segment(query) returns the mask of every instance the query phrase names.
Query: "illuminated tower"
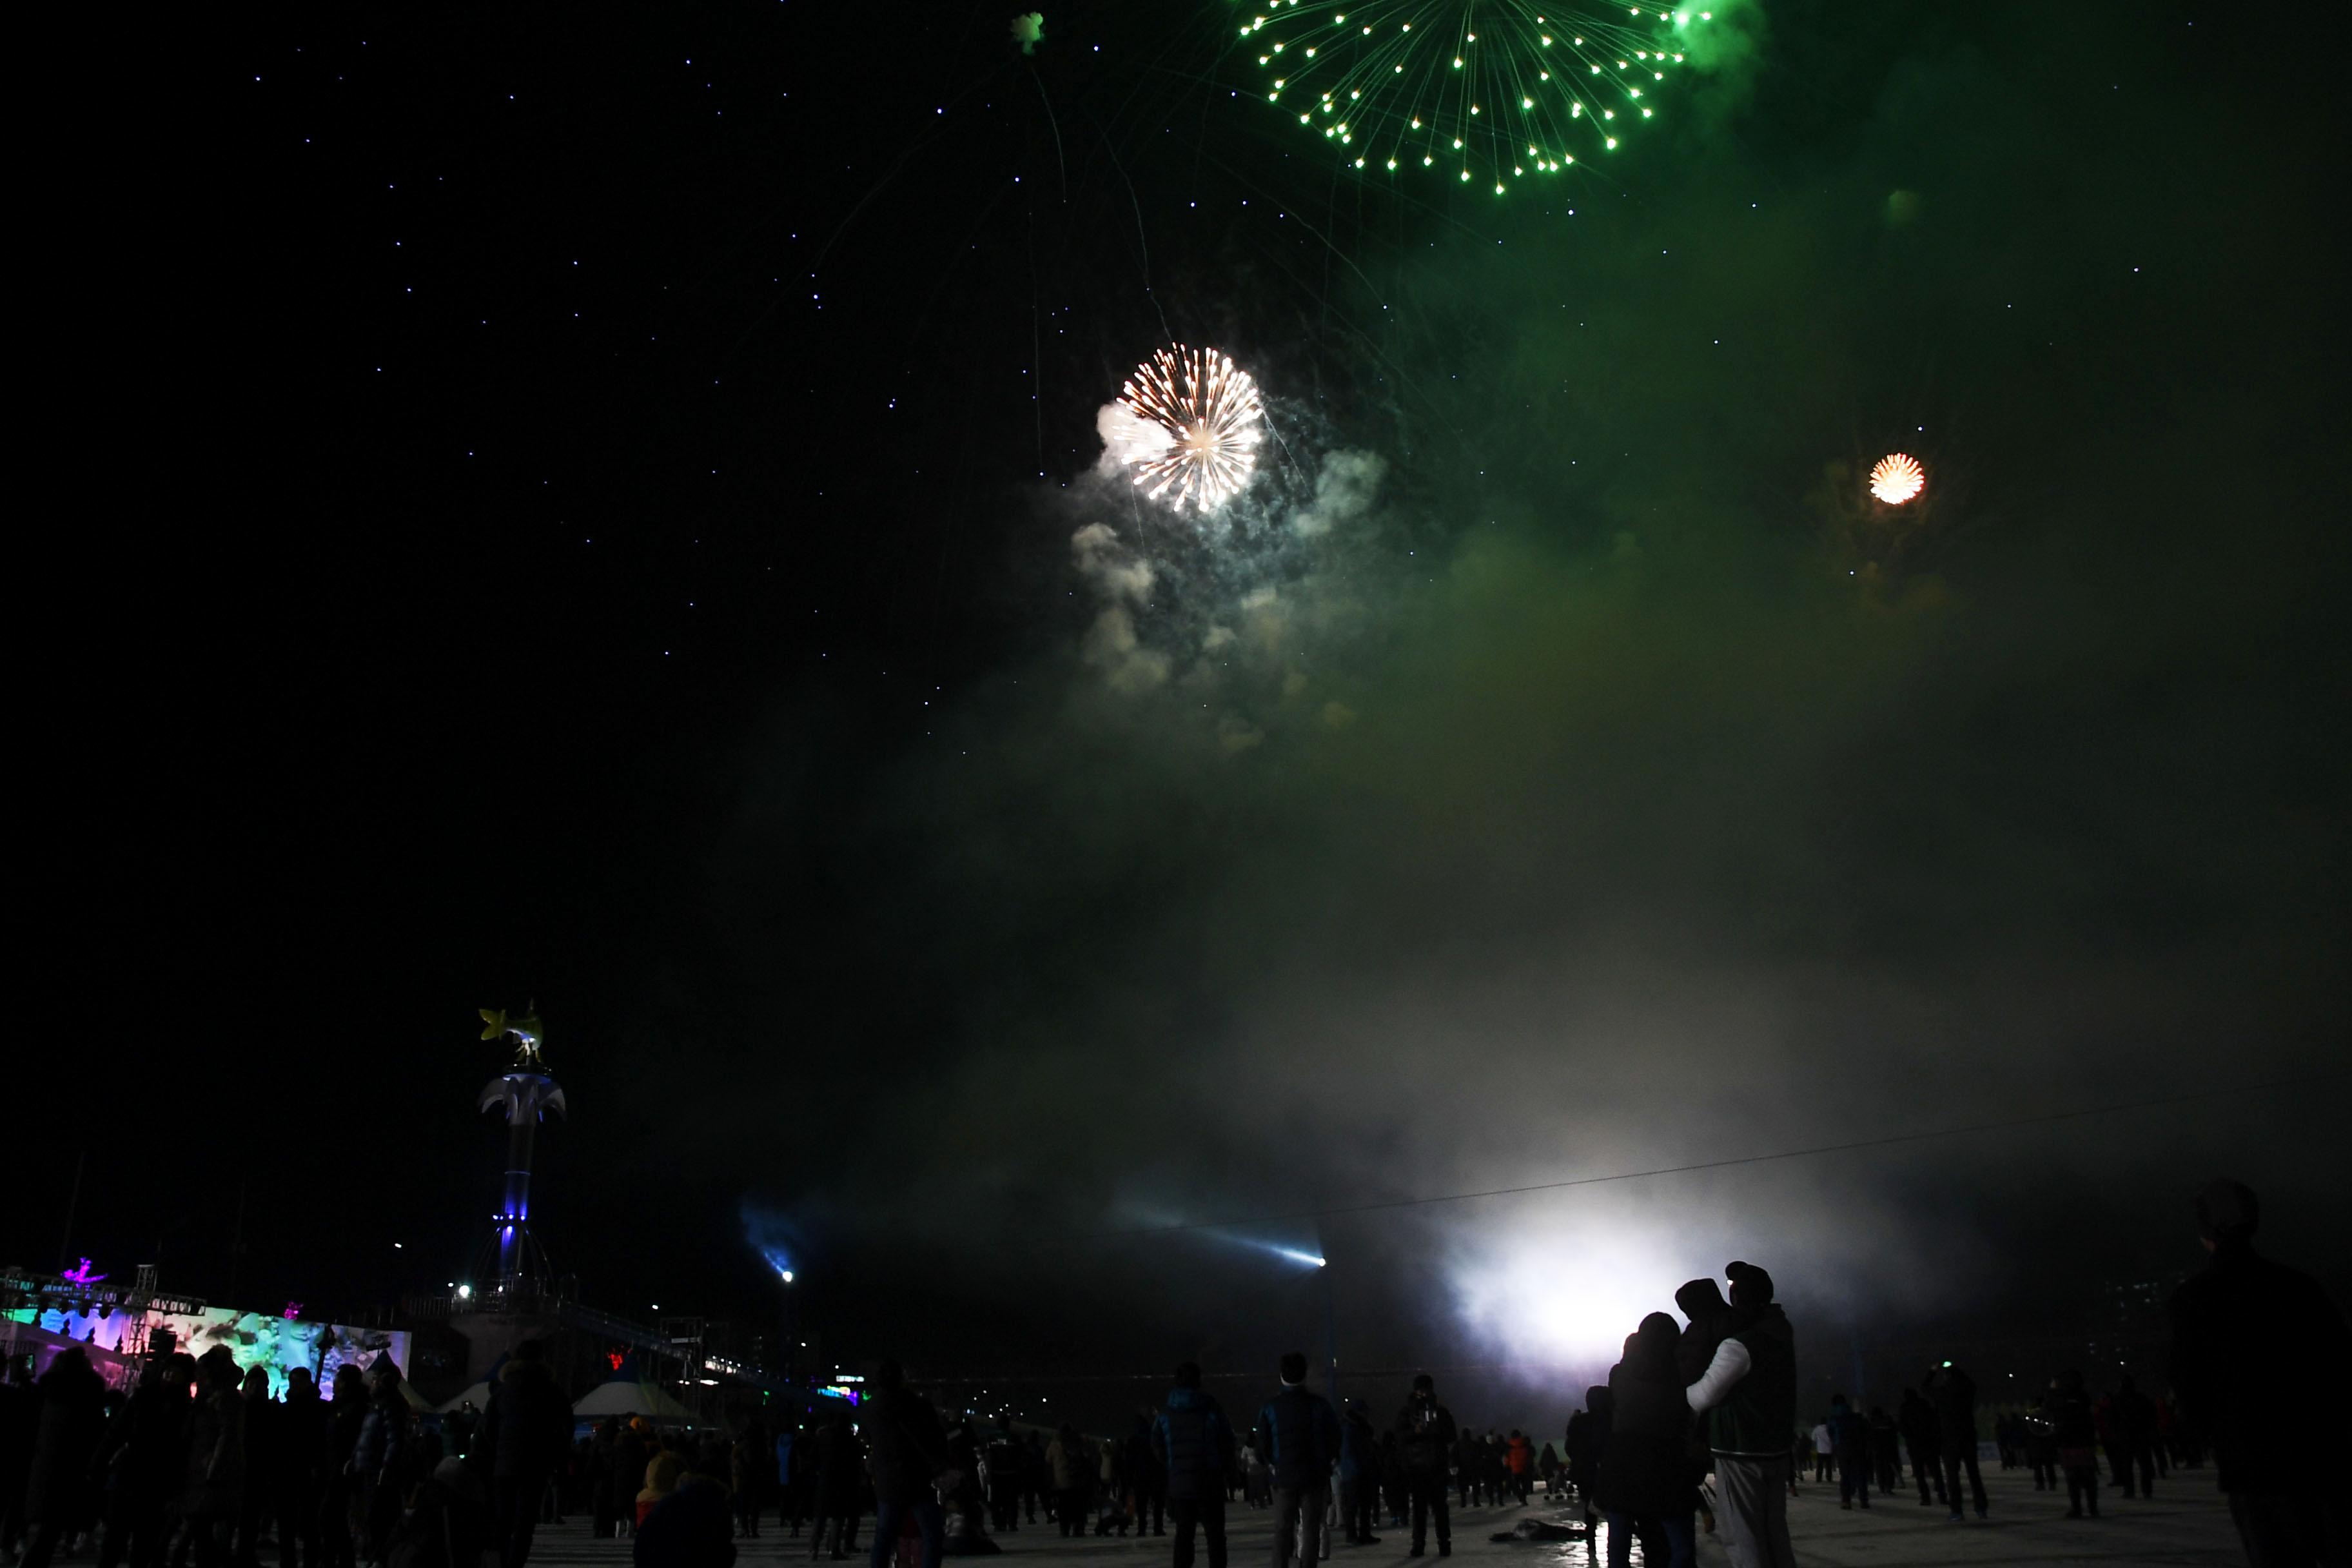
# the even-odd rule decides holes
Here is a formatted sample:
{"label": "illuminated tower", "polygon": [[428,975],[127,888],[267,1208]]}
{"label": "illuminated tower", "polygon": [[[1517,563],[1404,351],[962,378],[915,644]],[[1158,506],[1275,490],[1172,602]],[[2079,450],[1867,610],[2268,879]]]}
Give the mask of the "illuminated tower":
{"label": "illuminated tower", "polygon": [[541,1053],[541,1033],[536,1012],[510,1021],[502,1011],[482,1009],[485,1039],[512,1037],[518,1049],[512,1069],[486,1085],[479,1097],[479,1110],[503,1110],[510,1128],[501,1210],[495,1215],[499,1288],[502,1292],[526,1281],[541,1281],[547,1275],[546,1259],[530,1232],[530,1191],[536,1126],[546,1113],[567,1114],[564,1090],[544,1071]]}

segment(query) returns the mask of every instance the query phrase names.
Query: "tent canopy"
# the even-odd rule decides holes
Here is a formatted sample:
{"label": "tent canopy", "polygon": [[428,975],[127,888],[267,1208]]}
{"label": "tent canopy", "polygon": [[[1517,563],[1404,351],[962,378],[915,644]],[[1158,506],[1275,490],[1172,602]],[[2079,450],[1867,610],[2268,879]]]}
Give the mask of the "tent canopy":
{"label": "tent canopy", "polygon": [[490,1384],[486,1381],[478,1381],[449,1400],[436,1407],[437,1413],[446,1414],[457,1411],[469,1400],[478,1411],[486,1411],[490,1398]]}
{"label": "tent canopy", "polygon": [[692,1413],[676,1398],[651,1384],[615,1379],[599,1384],[573,1405],[573,1414],[579,1417],[642,1416],[659,1422],[685,1423],[693,1421]]}

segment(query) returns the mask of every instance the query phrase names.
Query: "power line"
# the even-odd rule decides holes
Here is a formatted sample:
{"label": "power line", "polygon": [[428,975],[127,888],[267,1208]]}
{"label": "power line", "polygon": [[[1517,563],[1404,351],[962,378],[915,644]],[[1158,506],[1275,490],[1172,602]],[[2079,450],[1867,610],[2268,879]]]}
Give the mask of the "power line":
{"label": "power line", "polygon": [[1183,1222],[1089,1232],[1089,1236],[1104,1238],[1166,1235],[1295,1222],[1548,1192],[1885,1147],[2142,1110],[2344,1080],[2344,1073],[2325,1073],[1971,1124],[1670,1166],[1459,1193],[1380,1200],[1237,1218]]}

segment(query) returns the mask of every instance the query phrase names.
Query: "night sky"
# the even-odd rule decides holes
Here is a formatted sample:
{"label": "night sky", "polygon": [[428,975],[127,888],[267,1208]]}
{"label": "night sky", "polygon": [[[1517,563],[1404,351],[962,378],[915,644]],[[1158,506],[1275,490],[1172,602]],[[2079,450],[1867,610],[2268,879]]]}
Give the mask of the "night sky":
{"label": "night sky", "polygon": [[[459,1278],[486,1236],[503,1141],[473,1096],[504,1064],[473,1009],[538,1003],[574,1116],[541,1139],[542,1239],[596,1304],[772,1317],[761,1239],[793,1256],[803,1315],[836,1352],[960,1372],[1247,1367],[1323,1332],[1320,1283],[1266,1246],[1328,1255],[1346,1367],[1484,1366],[1549,1409],[1685,1277],[1762,1261],[1813,1346],[2075,1334],[2116,1288],[2192,1266],[2189,1196],[2221,1173],[2264,1193],[2269,1247],[2347,1289],[2352,1215],[2339,1145],[2351,937],[2338,67],[2307,19],[2233,5],[1769,1],[1720,13],[1724,47],[1606,161],[1503,196],[1412,172],[1368,178],[1263,101],[1223,0],[1051,6],[1034,57],[997,7],[740,4],[358,12],[243,35],[159,156],[178,194],[162,211],[101,211],[55,283],[84,321],[33,396],[64,515],[21,521],[51,563],[24,580],[35,988],[52,1024],[9,1053],[14,1175],[0,1257],[51,1268],[81,1153],[71,1252],[218,1300],[369,1305]],[[1274,431],[1255,488],[1213,519],[1175,515],[1100,469],[1097,417],[1133,363],[1170,339],[1222,347],[1263,385]],[[1609,1174],[2187,1095],[2175,1104],[1710,1173],[1204,1233],[1105,1234]],[[1898,514],[1862,501],[1862,473],[1893,449],[1927,464],[1928,494]]]}

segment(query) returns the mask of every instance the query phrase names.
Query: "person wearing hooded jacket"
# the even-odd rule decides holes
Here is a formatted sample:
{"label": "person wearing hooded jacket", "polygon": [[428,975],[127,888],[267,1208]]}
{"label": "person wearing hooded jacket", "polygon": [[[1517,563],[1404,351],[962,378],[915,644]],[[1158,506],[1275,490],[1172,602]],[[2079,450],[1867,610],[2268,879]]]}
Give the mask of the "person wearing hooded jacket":
{"label": "person wearing hooded jacket", "polygon": [[897,1550],[901,1523],[911,1516],[922,1541],[922,1568],[938,1568],[944,1548],[944,1516],[936,1496],[935,1479],[949,1468],[949,1447],[939,1415],[929,1400],[905,1384],[903,1370],[896,1360],[885,1360],[878,1364],[866,1407],[877,1515],[869,1568],[883,1568]]}
{"label": "person wearing hooded jacket", "polygon": [[1437,1402],[1432,1375],[1420,1373],[1412,1381],[1411,1393],[1397,1419],[1395,1434],[1410,1500],[1412,1541],[1409,1555],[1423,1556],[1427,1528],[1433,1517],[1439,1557],[1451,1556],[1451,1539],[1446,1494],[1447,1467],[1457,1440],[1457,1426],[1450,1411]]}
{"label": "person wearing hooded jacket", "polygon": [[1644,1561],[1670,1568],[1690,1568],[1695,1561],[1694,1491],[1684,1446],[1690,1417],[1676,1364],[1677,1327],[1667,1314],[1652,1312],[1625,1342],[1623,1359],[1609,1373],[1610,1424],[1595,1475],[1595,1498],[1609,1524],[1609,1568],[1628,1568],[1634,1537],[1643,1538]]}
{"label": "person wearing hooded jacket", "polygon": [[25,1568],[47,1568],[58,1544],[83,1527],[90,1498],[86,1476],[107,1424],[104,1381],[89,1363],[86,1351],[75,1345],[58,1353],[34,1385],[38,1400],[25,1500],[25,1513],[33,1531],[22,1563]]}
{"label": "person wearing hooded jacket", "polygon": [[1842,1394],[1833,1396],[1827,1424],[1837,1469],[1842,1510],[1852,1510],[1858,1496],[1861,1508],[1870,1507],[1871,1441],[1867,1422]]}
{"label": "person wearing hooded jacket", "polygon": [[534,1340],[519,1342],[499,1371],[477,1439],[477,1451],[489,1460],[494,1526],[502,1568],[523,1568],[530,1555],[543,1493],[568,1453],[572,1423],[570,1403],[544,1364],[542,1347]]}
{"label": "person wearing hooded jacket", "polygon": [[1208,1568],[1226,1568],[1225,1511],[1226,1479],[1235,1464],[1235,1436],[1217,1401],[1202,1390],[1199,1365],[1188,1361],[1175,1368],[1173,1385],[1153,1420],[1150,1436],[1150,1449],[1164,1469],[1168,1512],[1175,1528],[1173,1568],[1192,1568],[1196,1531],[1205,1539]]}
{"label": "person wearing hooded jacket", "polygon": [[353,1524],[356,1481],[354,1458],[364,1424],[367,1401],[363,1377],[357,1364],[343,1363],[332,1373],[325,1415],[326,1430],[318,1521],[324,1568],[353,1568],[356,1561]]}
{"label": "person wearing hooded jacket", "polygon": [[1793,1331],[1784,1312],[1773,1301],[1773,1286],[1769,1271],[1737,1260],[1727,1266],[1731,1312],[1727,1333],[1702,1376],[1685,1390],[1689,1408],[1710,1414],[1710,1443],[1717,1480],[1725,1543],[1735,1568],[1795,1568],[1787,1520],[1787,1489],[1790,1482],[1788,1436],[1795,1426],[1796,1392]]}
{"label": "person wearing hooded jacket", "polygon": [[1593,1494],[1599,1459],[1606,1448],[1612,1421],[1613,1398],[1606,1385],[1591,1385],[1586,1392],[1585,1408],[1570,1417],[1565,1431],[1566,1459],[1570,1481],[1581,1501],[1588,1529],[1598,1523],[1598,1512]]}
{"label": "person wearing hooded jacket", "polygon": [[2352,1342],[2343,1312],[2311,1277],[2257,1255],[2251,1243],[2261,1220],[2258,1195],[2238,1182],[2212,1182],[2196,1200],[2195,1217],[2209,1265],[2177,1289],[2169,1303],[2173,1327],[2171,1382],[2180,1418],[2193,1437],[2210,1444],[2218,1479],[2250,1561],[2257,1567],[2352,1561],[2352,1490],[2342,1479],[2342,1423],[2352,1395]]}
{"label": "person wearing hooded jacket", "polygon": [[[167,1533],[166,1507],[184,1468],[185,1431],[194,1373],[194,1360],[182,1352],[151,1356],[133,1392],[111,1421],[100,1449],[113,1484],[114,1495],[99,1558],[99,1568],[118,1568],[126,1559],[137,1568],[153,1568],[161,1560]],[[306,1561],[306,1568],[321,1568],[315,1551]]]}
{"label": "person wearing hooded jacket", "polygon": [[842,1561],[856,1548],[863,1495],[865,1451],[846,1405],[837,1407],[819,1440],[810,1554],[812,1561],[829,1552],[830,1560]]}
{"label": "person wearing hooded jacket", "polygon": [[2042,1415],[2052,1433],[2055,1455],[2065,1478],[2069,1500],[2068,1518],[2100,1517],[2095,1441],[2095,1419],[2081,1373],[2070,1369],[2054,1378],[2042,1408]]}
{"label": "person wearing hooded jacket", "polygon": [[1931,1485],[1934,1501],[1945,1500],[1938,1436],[1939,1428],[1935,1409],[1914,1387],[1904,1388],[1895,1418],[1907,1451],[1919,1494],[1919,1506],[1931,1506]]}
{"label": "person wearing hooded jacket", "polygon": [[238,1388],[239,1374],[233,1358],[225,1348],[216,1346],[198,1360],[198,1395],[191,1409],[184,1488],[175,1506],[189,1531],[197,1568],[219,1568],[228,1558],[227,1532],[234,1522],[245,1484],[244,1421],[246,1407]]}
{"label": "person wearing hooded jacket", "polygon": [[381,1355],[369,1368],[365,1412],[352,1455],[352,1524],[360,1557],[370,1563],[382,1562],[385,1543],[400,1515],[403,1499],[400,1480],[415,1439],[415,1418],[400,1390],[401,1371],[388,1355]]}
{"label": "person wearing hooded jacket", "polygon": [[1880,1406],[1872,1406],[1866,1418],[1870,1459],[1877,1489],[1882,1496],[1891,1496],[1899,1487],[1899,1434],[1894,1419]]}
{"label": "person wearing hooded jacket", "polygon": [[2141,1495],[2152,1500],[2155,1474],[2154,1442],[2154,1406],[2145,1394],[2138,1392],[2132,1378],[2125,1374],[2107,1404],[2109,1428],[2103,1436],[2116,1484],[2126,1500]]}
{"label": "person wearing hooded jacket", "polygon": [[1925,1388],[1937,1417],[1937,1437],[1952,1522],[1963,1520],[1960,1479],[1964,1471],[1970,1484],[1975,1512],[1980,1521],[1988,1516],[1988,1500],[1979,1467],[1978,1442],[1975,1415],[1976,1386],[1970,1376],[1948,1362],[1931,1373]]}
{"label": "person wearing hooded jacket", "polygon": [[1341,1523],[1349,1544],[1377,1544],[1379,1540],[1373,1533],[1381,1468],[1378,1438],[1360,1400],[1349,1399],[1342,1423],[1340,1455]]}

